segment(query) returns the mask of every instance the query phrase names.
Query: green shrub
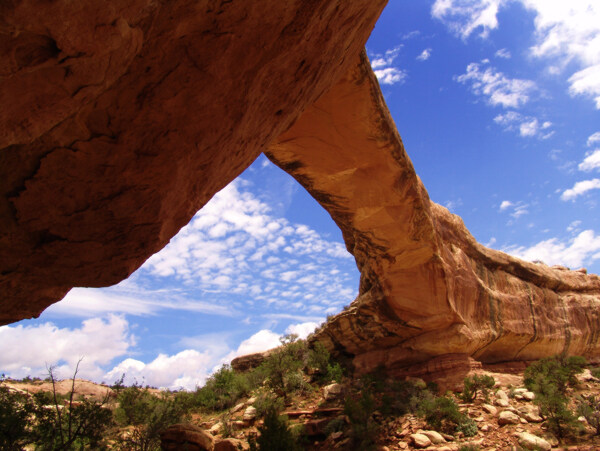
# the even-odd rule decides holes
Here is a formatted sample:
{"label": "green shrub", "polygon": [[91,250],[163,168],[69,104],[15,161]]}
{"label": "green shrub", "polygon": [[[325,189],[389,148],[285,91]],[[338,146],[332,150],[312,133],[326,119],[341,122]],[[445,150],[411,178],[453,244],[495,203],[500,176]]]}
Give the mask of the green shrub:
{"label": "green shrub", "polygon": [[363,388],[359,398],[346,397],[344,405],[344,412],[350,422],[351,432],[351,436],[355,449],[366,450],[374,449],[375,443],[375,439],[378,428],[373,418],[373,414],[376,408],[375,399],[368,388]]}
{"label": "green shrub", "polygon": [[413,381],[394,381],[390,387],[390,391],[385,393],[382,397],[381,413],[387,416],[391,415],[400,416],[410,412],[416,412],[421,401],[425,396],[429,396],[424,384],[419,384]]}
{"label": "green shrub", "polygon": [[288,426],[287,416],[280,416],[276,410],[272,409],[266,412],[263,426],[258,427],[259,435],[256,442],[249,440],[250,450],[273,451],[301,451],[302,447],[298,444],[297,439]]}
{"label": "green shrub", "polygon": [[177,398],[167,393],[156,395],[139,385],[133,385],[122,390],[118,395],[119,407],[115,409],[114,416],[119,426],[133,426],[130,434],[120,438],[119,444],[123,449],[143,451],[160,447],[160,433],[170,425],[181,422],[185,415],[185,406],[177,402]]}
{"label": "green shrub", "polygon": [[329,352],[322,343],[316,342],[312,349],[309,351],[308,358],[308,366],[317,370],[318,380],[322,383],[327,383],[332,381],[341,382],[343,375],[343,369],[339,363],[331,361],[331,357]]}
{"label": "green shrub", "polygon": [[586,363],[582,357],[574,357],[557,356],[549,358],[542,359],[532,364],[525,370],[524,377],[525,386],[536,394],[534,401],[540,408],[540,414],[546,418],[546,424],[550,430],[560,438],[570,434],[580,427],[573,413],[568,408],[567,388],[577,383],[575,375],[582,371]]}
{"label": "green shrub", "polygon": [[600,435],[600,397],[591,395],[587,397],[579,397],[577,404],[577,411],[578,415],[585,417],[589,425],[593,427],[595,430],[596,435]]}
{"label": "green shrub", "polygon": [[[435,398],[424,398],[420,405],[419,413],[423,416],[430,427],[437,431],[449,434],[453,434],[461,430],[466,435],[472,432],[471,421],[467,416],[460,412],[457,404],[453,399],[446,397],[437,397]],[[475,433],[477,432],[475,425]]]}
{"label": "green shrub", "polygon": [[568,386],[577,384],[576,375],[582,372],[586,364],[584,357],[574,356],[569,357],[561,356],[554,356],[556,357],[545,358],[535,362],[528,366],[524,374],[524,382],[526,387],[535,393],[543,393],[548,387],[553,386],[552,390],[565,394]]}
{"label": "green shrub", "polygon": [[280,398],[269,393],[261,393],[257,398],[253,405],[257,411],[257,417],[262,418],[266,416],[266,414],[272,410],[279,413],[284,410],[284,401]]}
{"label": "green shrub", "polygon": [[487,402],[489,398],[489,390],[494,387],[495,381],[493,377],[488,375],[484,375],[480,376],[476,375],[472,377],[466,377],[464,380],[464,386],[463,391],[461,394],[461,398],[466,402],[470,402],[474,401],[477,396],[477,392],[481,392]]}
{"label": "green shrub", "polygon": [[10,390],[7,386],[0,385],[0,449],[10,451],[23,449],[23,447],[33,442],[34,438],[30,429],[31,425],[31,416],[35,409],[35,405],[29,395]]}
{"label": "green shrub", "polygon": [[245,396],[255,387],[258,382],[254,383],[250,379],[247,374],[235,372],[229,365],[223,365],[221,368],[210,376],[203,387],[197,389],[190,402],[191,406],[213,411],[220,411],[232,407],[238,402],[241,397]]}
{"label": "green shrub", "polygon": [[282,345],[266,358],[264,362],[260,365],[259,370],[264,374],[267,386],[273,389],[277,395],[285,398],[299,387],[297,373],[301,370],[305,368],[308,358],[308,349],[305,340],[297,340],[297,336],[293,335],[285,335],[281,340]]}

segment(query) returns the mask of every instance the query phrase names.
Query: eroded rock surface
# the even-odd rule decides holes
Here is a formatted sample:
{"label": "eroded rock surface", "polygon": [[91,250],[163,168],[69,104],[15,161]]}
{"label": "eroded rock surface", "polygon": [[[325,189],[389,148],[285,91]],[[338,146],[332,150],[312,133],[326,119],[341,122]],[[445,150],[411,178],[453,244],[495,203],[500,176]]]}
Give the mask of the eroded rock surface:
{"label": "eroded rock surface", "polygon": [[[468,372],[473,366],[472,359],[485,362],[531,360],[563,352],[594,357],[600,356],[600,278],[596,275],[525,262],[481,245],[471,236],[460,218],[430,200],[407,155],[364,53],[353,69],[302,115],[300,119],[271,146],[267,154],[278,165],[296,178],[325,208],[342,230],[348,250],[354,255],[361,273],[359,296],[349,309],[335,316],[316,336],[331,349],[352,356],[356,368],[361,372],[371,371],[381,364],[401,375],[412,368],[412,374],[455,372],[458,367]],[[419,369],[415,363],[429,360],[433,363]]]}
{"label": "eroded rock surface", "polygon": [[107,286],[123,280],[159,249],[217,192],[241,172],[312,103],[346,71],[361,50],[386,0],[336,0],[236,2],[221,0],[117,0],[106,3],[94,0],[38,2],[17,1],[0,2],[0,236],[0,325],[37,315],[52,303],[61,299],[72,286]]}

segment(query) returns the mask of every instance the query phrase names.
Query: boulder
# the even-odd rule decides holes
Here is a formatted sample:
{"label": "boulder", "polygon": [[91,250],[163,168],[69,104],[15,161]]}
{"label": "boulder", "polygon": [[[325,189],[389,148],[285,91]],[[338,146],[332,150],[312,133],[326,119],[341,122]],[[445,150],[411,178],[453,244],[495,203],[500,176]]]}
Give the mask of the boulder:
{"label": "boulder", "polygon": [[343,387],[342,385],[337,383],[333,383],[324,387],[324,398],[329,401],[337,398],[341,396],[343,392]]}
{"label": "boulder", "polygon": [[424,435],[429,438],[432,444],[436,444],[445,443],[446,441],[443,436],[439,433],[435,431],[431,430],[426,430],[428,431],[420,431],[417,433]]}
{"label": "boulder", "polygon": [[518,436],[519,443],[523,448],[533,450],[549,451],[552,447],[546,440],[530,433],[526,432],[521,432]]}
{"label": "boulder", "polygon": [[495,416],[497,413],[497,408],[489,404],[483,404],[482,407],[483,410],[487,413],[493,416]]}
{"label": "boulder", "polygon": [[520,417],[516,414],[510,411],[501,411],[498,417],[498,423],[500,426],[514,424],[518,424],[520,421]]}
{"label": "boulder", "polygon": [[420,433],[414,433],[416,434],[411,434],[410,437],[412,443],[415,448],[425,448],[431,445],[432,445],[432,443],[428,436],[425,435]]}
{"label": "boulder", "polygon": [[187,449],[190,451],[213,451],[215,442],[214,437],[209,433],[196,426],[189,424],[175,424],[170,426],[160,434],[161,444],[162,451],[177,451],[183,449]]}
{"label": "boulder", "polygon": [[255,420],[257,415],[257,410],[254,406],[250,406],[245,409],[245,410],[243,414],[243,419],[244,421],[248,421],[250,422]]}
{"label": "boulder", "polygon": [[216,442],[214,447],[214,451],[241,451],[239,450],[245,451],[249,449],[247,442],[240,440],[232,438],[226,438]]}

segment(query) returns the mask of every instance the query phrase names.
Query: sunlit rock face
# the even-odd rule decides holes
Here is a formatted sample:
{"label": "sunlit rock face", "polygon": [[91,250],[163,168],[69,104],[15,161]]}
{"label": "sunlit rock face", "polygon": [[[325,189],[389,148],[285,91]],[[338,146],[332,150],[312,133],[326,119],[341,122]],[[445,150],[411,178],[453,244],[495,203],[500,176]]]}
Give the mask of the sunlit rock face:
{"label": "sunlit rock face", "polygon": [[361,372],[371,371],[381,364],[400,373],[409,365],[446,355],[457,356],[443,360],[440,370],[456,365],[470,367],[468,356],[484,362],[529,360],[564,352],[592,357],[600,357],[600,280],[598,276],[525,262],[478,244],[465,227],[461,219],[430,200],[405,151],[364,53],[351,70],[270,147],[268,154],[273,161],[296,178],[331,215],[343,232],[348,250],[355,256],[361,275],[360,294],[349,309],[339,314],[315,336],[332,350],[352,356],[356,369]]}
{"label": "sunlit rock face", "polygon": [[212,196],[243,171],[271,141],[288,128],[303,110],[320,96],[354,63],[384,5],[386,0],[241,1],[191,0],[117,0],[105,3],[92,0],[37,2],[15,0],[0,2],[0,296],[0,325],[38,315],[50,304],[61,299],[72,286],[108,286],[124,279],[169,241]]}

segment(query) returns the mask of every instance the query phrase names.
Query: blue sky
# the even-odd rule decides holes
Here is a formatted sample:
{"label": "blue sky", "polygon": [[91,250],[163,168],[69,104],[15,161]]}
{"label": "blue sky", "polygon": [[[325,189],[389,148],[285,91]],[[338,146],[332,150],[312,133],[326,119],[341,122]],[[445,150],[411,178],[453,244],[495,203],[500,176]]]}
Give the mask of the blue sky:
{"label": "blue sky", "polygon": [[[521,257],[600,273],[600,228],[598,208],[600,197],[600,6],[595,1],[507,0],[390,0],[367,44],[367,51],[406,148],[433,201],[460,215],[479,242]],[[158,254],[150,258],[132,277],[117,286],[103,289],[74,288],[64,300],[45,311],[38,320],[27,320],[0,328],[0,371],[10,376],[44,375],[46,365],[56,364],[61,376],[68,376],[82,355],[81,376],[111,383],[125,373],[128,379],[168,388],[191,388],[203,382],[213,369],[237,355],[266,349],[277,344],[280,334],[292,332],[305,336],[329,314],[336,313],[356,297],[359,275],[354,260],[345,250],[340,231],[321,207],[295,181],[262,157],[219,194]]]}

